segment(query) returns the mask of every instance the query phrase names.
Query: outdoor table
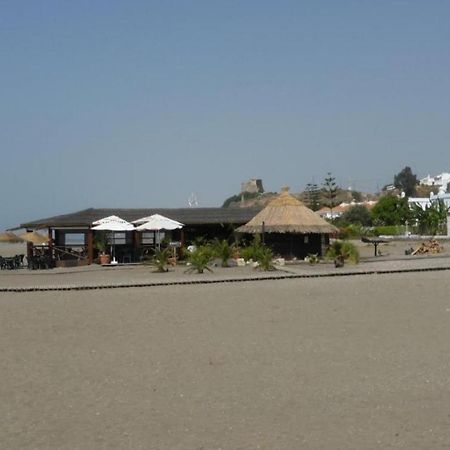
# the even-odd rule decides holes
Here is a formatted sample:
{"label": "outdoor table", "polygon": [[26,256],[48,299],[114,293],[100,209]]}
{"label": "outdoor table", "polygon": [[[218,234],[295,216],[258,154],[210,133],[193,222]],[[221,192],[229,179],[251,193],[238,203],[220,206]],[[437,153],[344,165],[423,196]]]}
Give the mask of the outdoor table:
{"label": "outdoor table", "polygon": [[362,242],[369,243],[373,245],[374,245],[374,256],[376,257],[378,256],[377,249],[379,244],[382,243],[387,243],[388,241],[384,239],[380,238],[371,238],[363,237],[361,238]]}

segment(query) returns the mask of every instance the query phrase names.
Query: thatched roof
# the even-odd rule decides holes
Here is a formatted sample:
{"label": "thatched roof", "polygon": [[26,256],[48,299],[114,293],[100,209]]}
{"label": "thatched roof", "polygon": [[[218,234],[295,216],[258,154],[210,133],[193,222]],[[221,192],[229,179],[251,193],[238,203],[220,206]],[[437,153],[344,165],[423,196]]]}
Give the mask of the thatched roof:
{"label": "thatched roof", "polygon": [[50,241],[50,238],[42,235],[39,233],[33,231],[31,232],[27,232],[20,235],[19,237],[24,241],[32,243],[36,245],[41,245],[45,244]]}
{"label": "thatched roof", "polygon": [[298,233],[307,234],[311,233],[324,234],[329,234],[337,232],[337,228],[327,222],[294,197],[288,193],[289,188],[283,188],[281,194],[273,200],[260,212],[246,224],[238,228],[236,231],[244,233],[262,233],[264,224],[264,232],[271,233]]}
{"label": "thatched roof", "polygon": [[0,242],[7,243],[16,243],[23,242],[23,239],[22,239],[15,234],[11,232],[3,232],[5,233],[0,233]]}

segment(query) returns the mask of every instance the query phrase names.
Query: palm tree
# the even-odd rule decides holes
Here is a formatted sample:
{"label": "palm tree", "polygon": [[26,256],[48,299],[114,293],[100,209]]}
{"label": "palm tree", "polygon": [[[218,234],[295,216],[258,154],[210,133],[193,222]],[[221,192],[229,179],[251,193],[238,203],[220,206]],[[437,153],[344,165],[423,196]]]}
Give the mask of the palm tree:
{"label": "palm tree", "polygon": [[155,249],[155,253],[153,258],[153,262],[156,266],[158,272],[168,272],[168,268],[167,268],[170,256],[170,251],[169,247],[164,249]]}
{"label": "palm tree", "polygon": [[213,257],[213,255],[210,247],[205,245],[205,246],[198,247],[193,251],[189,253],[187,257],[190,264],[190,267],[186,270],[186,274],[192,272],[195,270],[199,273],[204,273],[204,270],[209,270],[207,271],[212,272],[212,270],[209,266]]}
{"label": "palm tree", "polygon": [[212,245],[213,252],[215,256],[221,259],[221,263],[222,267],[229,267],[228,261],[233,256],[235,249],[235,245],[233,244],[230,245],[227,240],[223,240],[215,239]]}

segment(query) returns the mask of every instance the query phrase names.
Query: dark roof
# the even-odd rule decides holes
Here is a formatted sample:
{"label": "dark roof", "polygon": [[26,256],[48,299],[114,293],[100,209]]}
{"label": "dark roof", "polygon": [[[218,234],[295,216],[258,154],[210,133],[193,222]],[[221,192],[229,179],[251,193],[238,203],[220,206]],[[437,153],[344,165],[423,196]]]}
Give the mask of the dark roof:
{"label": "dark roof", "polygon": [[241,225],[248,222],[252,218],[260,211],[260,208],[172,208],[146,208],[126,209],[114,208],[100,209],[90,208],[78,212],[41,219],[21,224],[19,228],[24,228],[35,229],[53,227],[85,227],[90,225],[97,220],[112,215],[116,215],[130,222],[156,213],[178,221],[186,225],[231,224]]}

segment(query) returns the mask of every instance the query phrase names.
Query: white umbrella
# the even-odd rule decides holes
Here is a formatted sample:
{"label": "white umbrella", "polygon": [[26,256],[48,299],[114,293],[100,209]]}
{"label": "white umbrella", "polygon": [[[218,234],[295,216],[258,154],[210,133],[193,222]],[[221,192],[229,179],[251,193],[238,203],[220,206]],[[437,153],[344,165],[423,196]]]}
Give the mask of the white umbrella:
{"label": "white umbrella", "polygon": [[[112,231],[112,250],[115,250],[114,243],[114,232],[119,231],[130,231],[136,229],[132,224],[121,218],[113,215],[93,222],[94,227],[91,228],[94,230]],[[113,255],[113,259],[112,263],[115,264],[117,263],[115,259],[115,253],[116,252],[112,251]]]}
{"label": "white umbrella", "polygon": [[181,223],[158,214],[153,215],[136,221],[133,223],[138,223],[145,219],[145,222],[140,225],[135,229],[138,231],[158,231],[158,247],[160,244],[160,230],[171,230],[180,229],[185,225]]}
{"label": "white umbrella", "polygon": [[117,216],[113,215],[96,221],[91,224],[95,226],[91,229],[97,230],[118,231],[127,231],[134,230],[134,226],[130,223],[123,219]]}
{"label": "white umbrella", "polygon": [[[131,223],[138,225],[149,224],[149,226],[155,227],[150,230],[154,230],[163,229],[170,230],[182,228],[184,225],[182,223],[159,214],[153,214],[153,215],[136,220]],[[149,227],[145,229],[150,229]]]}

